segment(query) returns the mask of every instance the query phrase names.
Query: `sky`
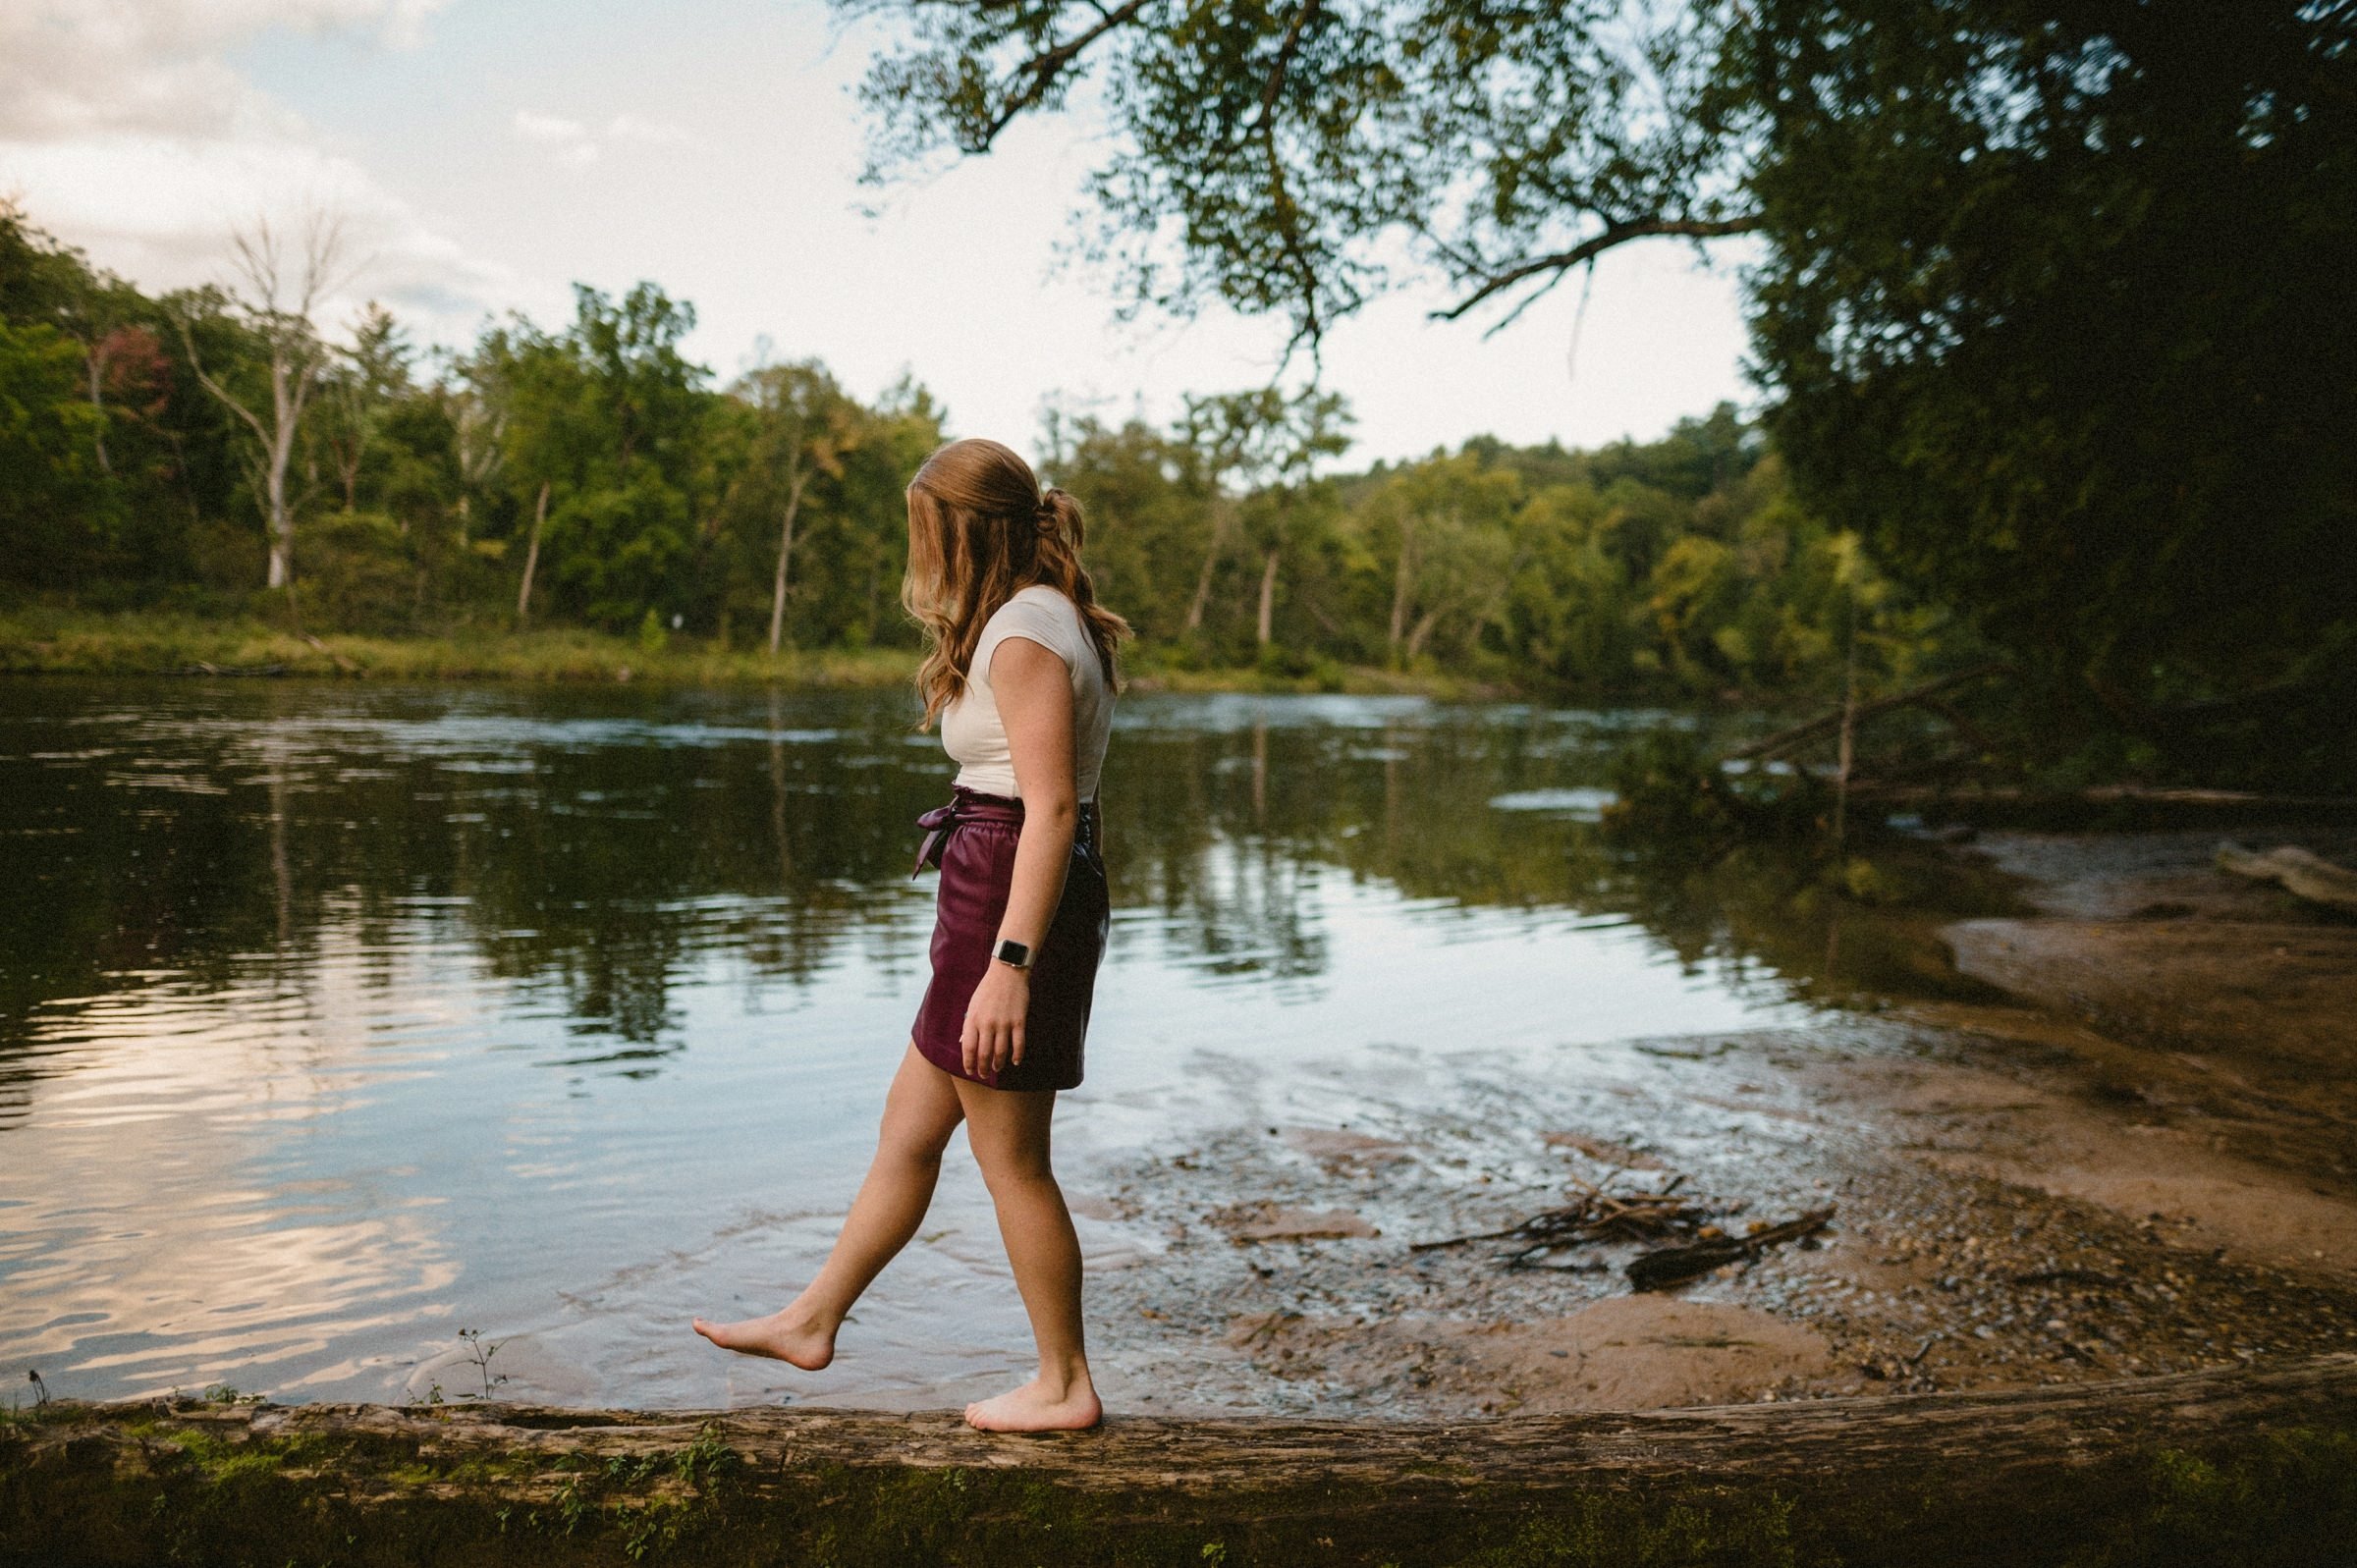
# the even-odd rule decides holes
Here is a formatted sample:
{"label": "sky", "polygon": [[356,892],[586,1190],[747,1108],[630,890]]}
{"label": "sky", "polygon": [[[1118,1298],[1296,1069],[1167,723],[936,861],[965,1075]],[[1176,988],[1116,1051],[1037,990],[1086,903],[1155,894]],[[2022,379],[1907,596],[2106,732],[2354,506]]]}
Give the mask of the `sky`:
{"label": "sky", "polygon": [[[488,316],[518,309],[551,326],[569,318],[574,281],[617,293],[649,278],[699,314],[688,351],[724,381],[760,360],[819,357],[863,398],[911,373],[947,407],[952,431],[1031,447],[1046,404],[1168,421],[1184,396],[1266,385],[1282,360],[1284,326],[1213,310],[1192,321],[1117,321],[1109,278],[1057,260],[1106,130],[1087,110],[1016,125],[994,153],[878,194],[857,185],[865,126],[852,92],[882,34],[845,27],[812,0],[0,0],[0,193],[18,198],[33,221],[151,291],[221,278],[234,222],[329,206],[347,213],[363,268],[322,313],[331,332],[369,297],[383,299],[423,341],[464,346]],[[1344,463],[1414,457],[1479,435],[1579,446],[1655,435],[1726,398],[1748,404],[1734,248],[1702,263],[1690,247],[1665,242],[1607,254],[1574,342],[1580,291],[1575,278],[1500,334],[1426,319],[1447,297],[1436,283],[1386,299],[1328,335],[1322,379],[1352,403],[1357,442]]]}

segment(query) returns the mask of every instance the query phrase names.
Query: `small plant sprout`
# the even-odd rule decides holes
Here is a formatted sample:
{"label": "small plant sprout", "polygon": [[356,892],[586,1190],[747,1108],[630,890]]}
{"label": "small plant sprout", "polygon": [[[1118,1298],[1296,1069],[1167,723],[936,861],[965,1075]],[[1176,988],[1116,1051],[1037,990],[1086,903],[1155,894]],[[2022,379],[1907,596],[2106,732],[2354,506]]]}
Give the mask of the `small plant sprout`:
{"label": "small plant sprout", "polygon": [[50,1397],[44,1381],[37,1371],[27,1368],[27,1379],[34,1391],[34,1405],[36,1409],[46,1405],[49,1401]]}
{"label": "small plant sprout", "polygon": [[470,1328],[458,1331],[482,1380],[481,1399],[489,1399],[494,1385],[509,1380],[506,1375],[493,1376],[489,1370],[491,1360],[506,1341],[485,1343],[480,1330]]}

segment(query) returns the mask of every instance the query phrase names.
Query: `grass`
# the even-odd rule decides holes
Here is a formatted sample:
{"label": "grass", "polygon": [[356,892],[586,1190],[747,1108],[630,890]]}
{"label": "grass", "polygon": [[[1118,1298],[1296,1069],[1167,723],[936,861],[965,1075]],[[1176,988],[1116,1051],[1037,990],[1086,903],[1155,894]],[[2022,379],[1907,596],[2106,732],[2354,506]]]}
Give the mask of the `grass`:
{"label": "grass", "polygon": [[[678,634],[644,640],[566,625],[525,629],[463,628],[437,634],[385,636],[333,632],[300,635],[278,621],[156,611],[107,613],[34,605],[0,611],[0,674],[111,676],[210,675],[307,676],[398,680],[636,681],[698,686],[893,686],[910,681],[919,656],[909,647],[789,649],[773,660],[763,646],[723,648],[708,638]],[[1401,694],[1456,699],[1501,695],[1497,687],[1451,676],[1319,663],[1302,674],[1283,669],[1192,669],[1166,662],[1150,647],[1126,660],[1132,687],[1139,691]]]}
{"label": "grass", "polygon": [[329,632],[307,637],[256,618],[211,618],[153,612],[104,614],[34,607],[0,613],[0,673],[100,675],[274,675],[418,680],[649,681],[703,685],[890,685],[907,681],[916,666],[911,649],[788,650],[772,661],[765,648],[720,648],[708,639],[675,636],[651,642],[575,627],[548,627],[523,630],[461,629],[443,634],[391,637]]}

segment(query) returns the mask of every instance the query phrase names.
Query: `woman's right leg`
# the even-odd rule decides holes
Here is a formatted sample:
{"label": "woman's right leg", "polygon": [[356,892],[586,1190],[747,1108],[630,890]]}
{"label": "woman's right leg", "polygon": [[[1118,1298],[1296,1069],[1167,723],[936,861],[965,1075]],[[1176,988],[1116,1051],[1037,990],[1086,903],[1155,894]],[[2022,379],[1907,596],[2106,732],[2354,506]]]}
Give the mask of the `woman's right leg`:
{"label": "woman's right leg", "polygon": [[954,1077],[926,1060],[910,1044],[888,1095],[877,1152],[828,1260],[812,1282],[787,1307],[767,1317],[723,1325],[693,1319],[695,1330],[723,1348],[782,1360],[815,1372],[831,1362],[837,1328],[860,1294],[915,1233],[934,1194],[943,1151],[963,1115]]}

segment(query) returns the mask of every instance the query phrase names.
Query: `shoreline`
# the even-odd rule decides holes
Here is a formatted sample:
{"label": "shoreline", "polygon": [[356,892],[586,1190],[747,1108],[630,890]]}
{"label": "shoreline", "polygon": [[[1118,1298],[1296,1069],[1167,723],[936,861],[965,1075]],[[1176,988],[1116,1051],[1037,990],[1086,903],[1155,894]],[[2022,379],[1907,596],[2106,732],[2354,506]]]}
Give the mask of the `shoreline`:
{"label": "shoreline", "polygon": [[[1623,1043],[1598,1095],[1559,1096],[1524,1067],[1460,1056],[1437,1079],[1367,1099],[1339,1125],[1251,1128],[1118,1171],[1093,1211],[1162,1244],[1150,1261],[1106,1274],[1096,1288],[1121,1364],[1157,1409],[1251,1408],[1430,1420],[2025,1387],[2242,1366],[2357,1349],[2357,925],[2213,868],[2210,834],[2149,832],[1989,834],[1958,853],[2020,881],[2024,912],[1941,926],[1960,983],[1949,996],[1891,997],[1791,1027]],[[1591,1245],[1516,1268],[1511,1243],[1420,1252],[1412,1244],[1507,1228],[1586,1185],[1651,1191],[1673,1177],[1723,1215],[1729,1234],[1832,1205],[1828,1231],[1718,1269],[1672,1292],[1631,1291],[1619,1272],[1638,1249]],[[2322,830],[2328,853],[2348,857],[2347,830]]]}
{"label": "shoreline", "polygon": [[[464,630],[438,635],[381,636],[337,632],[308,635],[257,620],[145,613],[101,614],[23,610],[0,613],[0,676],[373,679],[389,681],[631,683],[727,689],[786,686],[879,687],[909,683],[917,668],[917,651],[903,647],[785,649],[773,660],[763,647],[719,647],[709,638],[667,634],[655,642],[570,626]],[[1502,685],[1459,676],[1330,664],[1300,676],[1252,669],[1189,669],[1161,663],[1150,653],[1128,676],[1129,690],[1282,694],[1410,695],[1442,700],[1483,700],[1529,695]]]}

